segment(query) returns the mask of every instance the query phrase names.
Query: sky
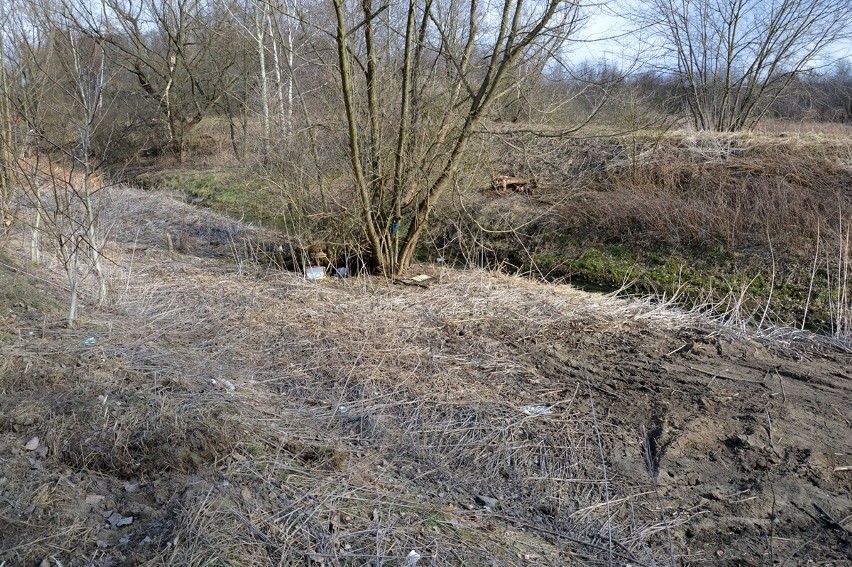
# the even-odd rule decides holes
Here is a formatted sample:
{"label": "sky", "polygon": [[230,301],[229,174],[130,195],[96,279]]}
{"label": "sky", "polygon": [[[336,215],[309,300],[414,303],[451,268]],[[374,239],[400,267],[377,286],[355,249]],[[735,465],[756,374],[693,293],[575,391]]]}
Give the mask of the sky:
{"label": "sky", "polygon": [[[604,5],[592,5],[589,9],[589,19],[578,35],[580,40],[573,45],[570,51],[572,63],[588,62],[597,63],[604,61],[626,70],[635,66],[640,50],[641,36],[635,32],[631,33],[631,29],[636,27],[635,17],[632,21],[628,14],[636,8],[641,0],[614,0]],[[837,44],[834,50],[824,58],[814,62],[814,67],[832,68],[837,61],[843,59],[848,61],[852,60],[852,32],[849,39]]]}

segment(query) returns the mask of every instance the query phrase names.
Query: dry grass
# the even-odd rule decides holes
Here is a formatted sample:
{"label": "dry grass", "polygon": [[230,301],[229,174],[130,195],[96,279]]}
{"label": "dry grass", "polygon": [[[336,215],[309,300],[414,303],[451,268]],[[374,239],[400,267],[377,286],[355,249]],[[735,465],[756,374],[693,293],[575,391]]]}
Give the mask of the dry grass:
{"label": "dry grass", "polygon": [[550,140],[522,138],[494,141],[496,162],[508,164],[508,170],[538,178],[537,192],[531,197],[461,193],[457,201],[465,206],[460,214],[448,213],[448,229],[435,231],[434,241],[445,257],[462,258],[472,265],[502,266],[546,279],[576,281],[610,288],[631,282],[633,293],[678,294],[685,305],[725,314],[733,325],[763,330],[781,327],[812,329],[841,340],[848,338],[843,322],[848,310],[845,269],[846,229],[852,208],[848,187],[852,184],[852,145],[848,136],[803,132],[778,134],[714,134],[678,131],[596,139]]}
{"label": "dry grass", "polygon": [[667,144],[648,157],[622,168],[613,167],[610,179],[598,192],[588,194],[574,216],[583,213],[591,222],[605,231],[605,238],[636,238],[650,246],[658,243],[683,249],[722,246],[728,250],[739,250],[751,246],[765,246],[768,233],[777,245],[788,247],[794,253],[807,241],[815,241],[818,222],[826,226],[839,212],[847,216],[849,205],[844,188],[852,178],[852,169],[842,162],[842,153],[849,154],[849,148],[841,143],[834,146],[785,139],[764,140],[734,137],[729,139],[692,137],[685,139],[682,147]]}
{"label": "dry grass", "polygon": [[495,142],[495,164],[504,164],[505,171],[538,179],[537,195],[560,217],[564,232],[574,232],[607,242],[637,242],[646,247],[672,250],[725,248],[738,251],[751,247],[765,247],[768,233],[776,245],[784,246],[806,260],[810,255],[819,222],[824,227],[835,224],[839,213],[848,218],[850,207],[846,189],[852,181],[852,149],[848,137],[806,133],[771,135],[674,132],[655,134],[651,132],[628,136],[597,139],[559,140],[521,138]]}
{"label": "dry grass", "polygon": [[[104,311],[86,310],[81,330],[20,328],[23,337],[32,330],[38,337],[5,344],[3,361],[14,360],[14,370],[0,378],[0,389],[13,396],[3,409],[8,434],[37,431],[52,457],[73,474],[102,479],[98,493],[121,493],[122,482],[142,482],[146,503],[138,504],[138,525],[147,527],[148,543],[138,531],[123,543],[111,542],[99,553],[149,565],[367,564],[371,561],[401,562],[414,549],[430,564],[565,564],[572,561],[652,563],[667,554],[662,520],[647,489],[607,477],[599,452],[612,427],[595,419],[588,394],[571,386],[559,387],[524,352],[525,345],[558,340],[579,330],[611,333],[651,316],[663,327],[689,316],[610,298],[484,273],[431,272],[441,283],[428,289],[396,287],[382,280],[355,279],[313,283],[294,275],[238,263],[208,242],[221,237],[236,241],[255,230],[159,196],[116,189],[102,203],[102,217],[112,232],[112,302]],[[10,548],[0,559],[15,563],[69,555],[75,549],[94,550],[103,527],[76,514],[53,514],[54,506],[75,507],[74,492],[46,497],[43,486],[62,486],[62,473],[33,473],[33,484],[0,507],[0,519]],[[205,228],[194,257],[167,253],[165,232],[176,225]],[[44,520],[40,525],[16,520],[30,505]],[[59,286],[59,276],[35,267],[33,272]],[[44,529],[55,535],[35,538]],[[45,416],[33,424],[28,415]],[[94,336],[95,346],[80,343]]]}

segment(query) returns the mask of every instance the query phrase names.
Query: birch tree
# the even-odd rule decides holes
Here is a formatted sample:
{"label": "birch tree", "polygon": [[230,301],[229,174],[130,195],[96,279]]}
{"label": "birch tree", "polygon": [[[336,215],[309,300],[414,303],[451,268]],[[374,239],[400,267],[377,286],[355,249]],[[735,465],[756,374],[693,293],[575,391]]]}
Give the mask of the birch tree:
{"label": "birch tree", "polygon": [[[239,14],[233,13],[233,9],[229,8],[234,26],[249,37],[254,46],[257,57],[258,68],[256,80],[259,85],[259,95],[260,117],[262,133],[261,138],[261,157],[264,165],[268,165],[271,155],[271,143],[273,138],[271,110],[270,77],[269,65],[267,60],[270,53],[273,57],[273,68],[280,86],[280,63],[272,15],[272,8],[268,0],[251,0],[240,7],[245,11]],[[242,100],[243,107],[251,105],[249,100]],[[245,77],[247,81],[255,78]],[[248,73],[248,68],[243,70]]]}
{"label": "birch tree", "polygon": [[254,11],[255,33],[255,39],[257,43],[258,58],[260,67],[261,99],[263,132],[262,149],[262,156],[264,164],[268,163],[270,155],[271,127],[269,88],[269,83],[266,59],[267,48],[266,33],[270,19],[269,14],[269,5],[265,0],[255,1]]}
{"label": "birch tree", "polygon": [[[250,12],[245,19],[251,18],[253,26],[237,21],[237,25],[250,36],[256,47],[258,59],[258,79],[260,94],[260,113],[262,132],[261,151],[264,164],[269,164],[274,143],[281,139],[288,140],[292,132],[293,99],[294,95],[293,63],[294,55],[294,21],[292,15],[293,8],[288,1],[278,2],[274,0],[252,0],[243,7]],[[273,101],[275,105],[276,120],[273,120]],[[273,83],[275,88],[274,97],[272,91]]]}
{"label": "birch tree", "polygon": [[272,50],[277,88],[277,105],[279,126],[284,137],[288,139],[292,133],[294,90],[294,79],[293,75],[295,48],[294,44],[295,24],[294,18],[289,15],[292,11],[290,0],[283,0],[283,9],[278,17],[270,16],[268,20],[270,34],[272,42]]}

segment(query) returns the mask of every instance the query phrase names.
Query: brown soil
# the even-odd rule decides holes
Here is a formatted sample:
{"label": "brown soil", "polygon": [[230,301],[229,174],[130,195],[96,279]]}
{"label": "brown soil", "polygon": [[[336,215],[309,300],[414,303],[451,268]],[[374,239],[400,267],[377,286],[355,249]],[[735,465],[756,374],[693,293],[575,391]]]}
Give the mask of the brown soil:
{"label": "brown soil", "polygon": [[[705,318],[657,306],[489,273],[419,268],[433,279],[419,286],[362,278],[308,282],[297,275],[260,268],[241,255],[241,239],[257,236],[252,229],[153,194],[114,189],[102,216],[113,228],[110,302],[101,308],[86,304],[81,327],[70,330],[61,327],[62,274],[23,262],[24,243],[10,239],[1,270],[0,391],[0,565],[412,565],[415,550],[422,565],[714,564],[745,565],[849,564],[852,553],[852,378],[850,353],[806,334],[786,332],[759,337],[722,328]],[[167,252],[166,230],[194,239],[186,254]]]}

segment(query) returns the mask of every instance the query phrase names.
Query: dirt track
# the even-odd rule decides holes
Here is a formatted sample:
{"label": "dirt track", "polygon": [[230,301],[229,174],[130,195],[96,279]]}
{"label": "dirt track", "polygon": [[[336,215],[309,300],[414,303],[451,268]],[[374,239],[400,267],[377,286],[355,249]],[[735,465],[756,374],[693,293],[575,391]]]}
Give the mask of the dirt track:
{"label": "dirt track", "polygon": [[[2,281],[4,311],[0,411],[0,565],[149,565],[402,564],[413,549],[422,556],[419,565],[716,564],[747,565],[823,563],[848,564],[852,549],[852,381],[850,354],[795,335],[767,340],[742,338],[699,317],[653,306],[482,272],[461,273],[422,268],[432,279],[426,288],[365,279],[329,280],[316,285],[288,273],[258,270],[215,234],[236,237],[244,228],[151,194],[120,193],[104,217],[115,225],[113,302],[102,310],[88,308],[82,329],[66,330],[50,323],[59,312],[44,296],[63,301],[59,275],[42,268],[27,274],[12,245]],[[164,232],[182,227],[196,239],[191,254],[168,254]]]}

